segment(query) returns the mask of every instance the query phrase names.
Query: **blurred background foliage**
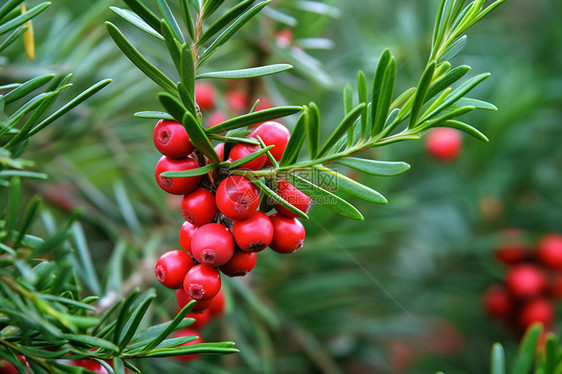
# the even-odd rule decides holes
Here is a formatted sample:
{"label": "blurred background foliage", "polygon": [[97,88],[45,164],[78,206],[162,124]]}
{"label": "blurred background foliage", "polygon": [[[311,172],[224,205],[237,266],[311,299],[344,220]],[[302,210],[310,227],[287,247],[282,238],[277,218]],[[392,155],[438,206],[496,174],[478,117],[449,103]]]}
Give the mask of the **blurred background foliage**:
{"label": "blurred background foliage", "polygon": [[[492,341],[504,342],[508,359],[514,355],[518,337],[486,318],[480,303],[484,289],[502,276],[504,270],[490,256],[502,229],[513,227],[524,229],[532,241],[546,232],[562,232],[562,110],[562,27],[562,3],[554,0],[509,0],[470,32],[466,50],[452,62],[470,65],[475,74],[488,70],[493,75],[473,95],[496,104],[500,111],[471,114],[471,121],[491,139],[487,145],[465,136],[462,156],[453,163],[439,163],[425,154],[423,141],[401,143],[368,152],[375,159],[408,161],[413,167],[407,174],[395,178],[369,177],[362,181],[380,191],[391,201],[385,206],[356,203],[367,219],[362,222],[346,220],[317,205],[311,211],[304,249],[283,258],[270,250],[262,255],[253,273],[244,279],[227,280],[228,315],[201,330],[205,340],[234,340],[242,353],[223,357],[204,357],[181,372],[238,373],[354,373],[393,372],[424,373],[440,370],[453,373],[487,372]],[[103,21],[118,22],[129,38],[164,71],[172,70],[160,46],[144,34],[131,31],[108,7],[125,5],[116,0],[78,1],[58,0],[35,23],[37,49],[35,61],[27,61],[22,44],[9,49],[0,69],[0,82],[22,81],[43,73],[75,73],[75,85],[86,87],[102,78],[113,78],[113,83],[33,140],[26,156],[36,162],[36,168],[50,175],[50,180],[24,184],[30,193],[40,193],[49,203],[46,210],[60,220],[76,207],[84,210],[80,224],[75,226],[74,241],[89,248],[100,278],[102,301],[109,303],[137,286],[156,286],[160,301],[151,312],[154,319],[162,322],[175,313],[174,293],[157,285],[152,268],[159,253],[179,247],[177,234],[182,221],[177,200],[165,195],[154,182],[154,166],[159,157],[152,143],[153,121],[132,117],[136,111],[161,109],[156,98],[157,87],[134,68],[108,37]],[[235,86],[217,81],[217,109],[227,113],[226,90],[240,89],[250,94],[251,100],[267,98],[277,105],[318,103],[327,133],[343,115],[341,90],[346,82],[355,82],[359,68],[372,77],[380,53],[388,46],[398,61],[397,90],[416,85],[429,53],[432,24],[438,1],[423,0],[329,1],[274,0],[264,15],[246,27],[209,62],[217,71],[285,61],[296,66],[293,71]],[[179,369],[179,363],[169,358],[139,362],[139,367],[150,372]],[[291,29],[292,41],[278,38]]]}

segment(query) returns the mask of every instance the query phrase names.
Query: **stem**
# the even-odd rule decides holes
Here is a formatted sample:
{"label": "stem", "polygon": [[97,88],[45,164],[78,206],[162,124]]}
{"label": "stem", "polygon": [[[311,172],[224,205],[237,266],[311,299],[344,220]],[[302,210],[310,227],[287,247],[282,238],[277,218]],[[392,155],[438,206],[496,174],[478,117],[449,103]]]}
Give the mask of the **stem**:
{"label": "stem", "polygon": [[192,45],[192,51],[195,69],[195,73],[196,73],[198,66],[199,57],[198,53],[199,47],[198,43],[203,27],[203,18],[202,20],[203,9],[201,9],[197,16],[195,27],[195,32],[194,39]]}

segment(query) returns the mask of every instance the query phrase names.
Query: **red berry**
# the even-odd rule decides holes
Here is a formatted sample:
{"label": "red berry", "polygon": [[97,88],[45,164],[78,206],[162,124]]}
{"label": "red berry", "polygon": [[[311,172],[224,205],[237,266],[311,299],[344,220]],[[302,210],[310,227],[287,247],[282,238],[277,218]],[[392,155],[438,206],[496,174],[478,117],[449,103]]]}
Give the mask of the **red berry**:
{"label": "red berry", "polygon": [[219,292],[221,285],[221,280],[219,272],[214,268],[203,264],[199,264],[192,267],[185,276],[184,283],[184,289],[190,297],[196,300],[210,300]]}
{"label": "red berry", "polygon": [[253,252],[250,253],[239,250],[236,250],[230,261],[220,267],[221,272],[230,277],[244,276],[252,270],[255,266],[257,259],[257,254]]}
{"label": "red berry", "polygon": [[501,262],[508,265],[513,265],[522,262],[527,256],[527,251],[524,247],[520,246],[504,246],[497,248],[494,252],[495,257]]}
{"label": "red berry", "polygon": [[209,111],[214,107],[215,103],[215,89],[211,84],[203,82],[197,82],[195,85],[195,99],[201,111]]}
{"label": "red berry", "polygon": [[[182,346],[197,344],[204,343],[204,340],[200,336],[199,332],[197,330],[190,328],[184,328],[179,330],[174,333],[174,337],[182,337],[193,336],[197,339],[181,345]],[[185,355],[174,356],[175,358],[183,361],[192,361],[200,358],[200,354],[187,354]]]}
{"label": "red berry", "polygon": [[277,44],[282,48],[287,48],[291,43],[293,39],[293,34],[291,30],[287,28],[284,28],[279,31],[277,35],[276,40]]}
{"label": "red berry", "polygon": [[224,161],[224,143],[219,143],[214,147],[215,151],[219,157],[220,160],[223,161]]}
{"label": "red berry", "polygon": [[274,230],[274,234],[272,242],[270,243],[270,247],[276,252],[285,254],[294,252],[303,246],[305,235],[305,229],[301,222],[294,218],[290,218],[277,214],[270,215],[270,217]]}
{"label": "red berry", "polygon": [[192,224],[191,223],[186,221],[182,225],[179,234],[179,241],[181,246],[184,250],[190,254],[191,254],[191,247],[192,237],[194,233],[197,229],[197,227]]}
{"label": "red berry", "polygon": [[168,157],[176,159],[184,158],[193,152],[194,148],[193,144],[189,141],[189,137],[183,125],[177,122],[169,120],[160,120],[155,127],[153,134],[153,140],[156,147],[162,154]]}
{"label": "red berry", "polygon": [[236,113],[240,113],[244,112],[248,110],[249,103],[248,97],[243,91],[235,90],[233,91],[229,91],[225,94],[225,98],[227,105],[232,111]]}
{"label": "red berry", "polygon": [[457,130],[450,128],[445,127],[441,128],[436,128],[429,133],[426,140],[426,148],[430,155],[442,161],[452,161],[458,157],[462,149],[462,138],[460,134]]}
{"label": "red berry", "polygon": [[189,194],[184,196],[181,207],[182,214],[187,221],[198,227],[204,225],[213,221],[217,211],[214,194],[205,188],[199,187]]}
{"label": "red berry", "polygon": [[[301,211],[306,214],[309,210],[311,205],[311,198],[285,180],[280,180],[277,184],[277,194],[289,203]],[[281,214],[286,217],[292,218],[296,218],[299,216],[288,209],[279,204],[276,204],[275,209]]]}
{"label": "red berry", "polygon": [[225,311],[225,297],[223,289],[221,287],[221,289],[217,295],[213,298],[211,303],[208,309],[209,309],[211,317],[215,318],[222,315]]}
{"label": "red berry", "polygon": [[194,158],[173,159],[163,156],[157,163],[155,171],[155,177],[158,184],[163,190],[171,194],[178,195],[188,194],[189,193],[196,189],[201,179],[201,176],[183,177],[175,178],[161,177],[160,174],[167,171],[181,171],[194,169],[199,167],[198,163]]}
{"label": "red berry", "polygon": [[512,308],[512,304],[510,296],[508,290],[503,286],[495,285],[488,288],[484,294],[483,301],[484,307],[489,316],[493,318],[500,319],[507,319],[510,313]]}
{"label": "red berry", "polygon": [[549,234],[542,237],[539,243],[538,250],[538,257],[541,262],[546,266],[553,269],[558,270],[562,270],[562,235],[553,233],[554,234]]}
{"label": "red berry", "polygon": [[[95,360],[91,359],[75,359],[70,361],[67,365],[75,367],[81,367],[97,374],[108,374],[107,370],[102,364]],[[112,367],[114,365],[110,362],[106,362]]]}
{"label": "red berry", "polygon": [[188,318],[192,318],[196,321],[188,327],[196,329],[200,329],[203,327],[210,321],[211,315],[210,310],[208,307],[206,310],[201,313],[189,313],[184,317]]}
{"label": "red berry", "polygon": [[547,327],[553,323],[554,317],[554,309],[552,304],[550,301],[543,299],[536,299],[531,301],[523,307],[520,311],[518,321],[521,327],[525,329],[533,323],[538,322],[542,323],[543,325]]}
{"label": "red berry", "polygon": [[190,268],[194,265],[194,261],[188,253],[182,250],[172,250],[163,254],[158,260],[155,267],[155,273],[158,280],[164,286],[172,289],[176,289],[182,286],[184,278]]}
{"label": "red berry", "polygon": [[[229,161],[233,162],[242,158],[250,155],[260,150],[262,148],[258,145],[243,143],[239,143],[234,146],[231,150],[229,156]],[[262,154],[262,155],[254,159],[239,166],[239,168],[251,170],[258,170],[262,168],[265,164],[268,159],[266,154]]]}
{"label": "red berry", "polygon": [[[274,145],[270,152],[277,162],[280,160],[287,146],[290,136],[290,131],[280,123],[272,121],[268,121],[260,125],[250,136],[257,139],[257,135],[261,138],[266,146]],[[269,160],[267,160],[266,165],[269,165]]]}
{"label": "red berry", "polygon": [[259,99],[259,102],[257,106],[256,111],[260,111],[272,108],[274,107],[274,105],[269,98],[265,97]]}
{"label": "red berry", "polygon": [[259,206],[260,200],[259,190],[245,177],[236,175],[232,175],[223,180],[219,185],[216,192],[216,200],[217,206],[221,213],[228,218],[235,220],[244,220],[249,218],[255,213]]}
{"label": "red berry", "polygon": [[266,248],[271,242],[273,238],[273,226],[269,217],[264,213],[260,211],[257,211],[253,216],[246,220],[240,221],[234,221],[232,232],[237,245],[241,250],[249,252],[259,252]]}
{"label": "red berry", "polygon": [[508,289],[515,297],[526,298],[536,296],[542,293],[545,288],[546,282],[544,275],[538,267],[531,265],[517,265],[510,269],[507,275],[506,282]]}
{"label": "red berry", "polygon": [[207,118],[206,127],[209,128],[222,123],[229,119],[225,116],[225,114],[219,111],[214,111],[214,112],[207,115]]}
{"label": "red berry", "polygon": [[200,263],[215,267],[223,265],[230,260],[233,255],[235,246],[233,237],[229,229],[223,225],[216,223],[210,223],[200,227],[193,235],[191,247],[192,253],[196,260]]}
{"label": "red berry", "polygon": [[557,298],[562,298],[562,274],[556,273],[558,274],[554,274],[552,279],[550,280],[549,289],[551,295]]}
{"label": "red berry", "polygon": [[[183,288],[179,288],[176,292],[176,298],[178,306],[181,309],[190,302],[194,299],[187,294]],[[190,312],[191,314],[198,313],[202,313],[210,306],[213,299],[209,300],[196,300]]]}

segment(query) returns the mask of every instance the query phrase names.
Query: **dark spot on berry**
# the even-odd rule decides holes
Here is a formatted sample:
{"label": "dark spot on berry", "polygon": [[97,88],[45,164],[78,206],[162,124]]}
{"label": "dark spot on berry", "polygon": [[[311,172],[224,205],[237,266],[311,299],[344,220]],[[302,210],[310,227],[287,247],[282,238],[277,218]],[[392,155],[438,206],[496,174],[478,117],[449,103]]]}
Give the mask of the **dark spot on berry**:
{"label": "dark spot on berry", "polygon": [[204,295],[205,291],[202,285],[198,284],[190,284],[189,286],[188,293],[190,297],[196,300],[200,300]]}
{"label": "dark spot on berry", "polygon": [[163,177],[159,176],[160,182],[160,184],[164,187],[169,188],[173,186],[173,182],[174,183],[172,178]]}
{"label": "dark spot on berry", "polygon": [[248,250],[251,252],[258,252],[263,250],[267,246],[262,241],[258,240],[259,241],[255,241],[248,244]]}
{"label": "dark spot on berry", "polygon": [[169,130],[165,129],[164,129],[160,131],[158,135],[158,141],[162,144],[164,145],[168,143],[171,139],[171,133]]}
{"label": "dark spot on berry", "polygon": [[158,266],[157,266],[155,270],[156,276],[159,282],[164,283],[166,278],[166,274],[162,266],[160,265]]}
{"label": "dark spot on berry", "polygon": [[215,250],[210,248],[208,249],[203,249],[201,252],[201,256],[202,262],[209,265],[214,266],[217,260],[217,255]]}

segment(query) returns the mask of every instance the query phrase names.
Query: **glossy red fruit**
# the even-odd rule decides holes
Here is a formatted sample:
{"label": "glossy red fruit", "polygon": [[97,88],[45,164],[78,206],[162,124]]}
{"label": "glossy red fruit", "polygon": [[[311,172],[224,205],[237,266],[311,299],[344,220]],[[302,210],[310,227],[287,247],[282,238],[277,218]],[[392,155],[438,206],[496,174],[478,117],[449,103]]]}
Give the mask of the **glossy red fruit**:
{"label": "glossy red fruit", "polygon": [[[189,327],[185,328],[179,330],[174,333],[174,337],[182,337],[193,336],[197,338],[192,341],[181,345],[182,346],[197,344],[204,343],[204,340],[200,337],[200,333],[195,329]],[[187,362],[195,360],[201,357],[199,354],[188,354],[184,355],[174,356],[176,359]]]}
{"label": "glossy red fruit", "polygon": [[[306,213],[309,211],[311,204],[311,198],[285,180],[281,180],[277,182],[277,194],[289,203],[304,213]],[[277,203],[275,206],[276,211],[286,217],[292,218],[296,218],[299,216],[288,209]]]}
{"label": "glossy red fruit", "polygon": [[217,206],[221,213],[228,218],[235,220],[244,220],[249,218],[255,213],[259,206],[260,200],[259,190],[245,177],[236,175],[232,175],[223,180],[219,185],[216,192],[216,200]]}
{"label": "glossy red fruit", "polygon": [[429,154],[435,158],[444,161],[451,161],[457,158],[462,150],[462,138],[458,130],[453,129],[451,128],[443,127],[434,129],[427,135],[425,146]]}
{"label": "glossy red fruit", "polygon": [[552,269],[558,270],[562,270],[562,234],[553,233],[544,236],[541,238],[538,247],[538,257],[541,262],[546,266]]}
{"label": "glossy red fruit", "polygon": [[201,111],[207,111],[212,110],[215,105],[215,97],[216,95],[214,87],[210,84],[205,82],[197,82],[195,85],[195,99]]}
{"label": "glossy red fruit", "polygon": [[527,256],[527,250],[522,246],[517,246],[513,245],[511,246],[505,246],[499,247],[495,249],[494,254],[498,261],[508,265],[513,265],[522,262]]}
{"label": "glossy red fruit", "polygon": [[192,253],[196,260],[200,263],[215,267],[221,266],[230,260],[234,253],[235,245],[234,239],[230,231],[226,226],[216,223],[209,223],[199,228],[193,235],[191,247]]}
{"label": "glossy red fruit", "polygon": [[[181,309],[190,302],[195,300],[189,296],[182,287],[176,291],[176,300],[179,308]],[[190,311],[190,313],[203,313],[211,304],[213,299],[208,300],[196,300],[194,305]]]}
{"label": "glossy red fruit", "polygon": [[540,295],[545,290],[546,282],[545,277],[541,270],[537,267],[532,265],[517,265],[510,269],[506,277],[506,283],[509,290],[514,297],[525,298],[534,297]]}
{"label": "glossy red fruit", "polygon": [[[0,373],[5,374],[18,374],[19,372],[17,368],[11,363],[8,361],[4,359],[0,359]],[[18,360],[27,368],[31,368],[25,356],[21,355],[17,355]],[[26,369],[26,373],[28,372]]]}
{"label": "glossy red fruit", "polygon": [[199,167],[198,163],[194,158],[173,159],[163,156],[158,162],[155,169],[155,177],[158,184],[163,190],[171,194],[178,195],[188,194],[197,188],[201,179],[201,176],[184,177],[174,178],[161,177],[160,174],[166,171],[179,171],[195,169]]}
{"label": "glossy red fruit", "polygon": [[199,264],[192,267],[186,274],[183,285],[186,292],[190,297],[196,300],[210,300],[219,292],[221,285],[221,280],[219,272],[214,268],[203,264]]}
{"label": "glossy red fruit", "polygon": [[218,156],[221,161],[224,161],[224,143],[218,143],[214,148]]}
{"label": "glossy red fruit", "polygon": [[293,39],[293,34],[291,30],[287,28],[285,28],[280,30],[277,34],[276,39],[277,44],[282,48],[287,48],[291,43]]}
{"label": "glossy red fruit", "polygon": [[156,264],[155,269],[155,273],[158,280],[164,286],[172,289],[176,289],[181,287],[186,274],[191,267],[195,265],[194,261],[188,253],[182,250],[172,250],[161,255]]}
{"label": "glossy red fruit", "polygon": [[181,206],[181,211],[184,218],[196,227],[202,226],[213,221],[217,212],[214,194],[205,188],[199,187],[192,192],[184,196]]}
{"label": "glossy red fruit", "polygon": [[201,313],[189,313],[184,317],[188,318],[192,318],[196,321],[188,327],[195,329],[200,329],[207,325],[211,318],[210,308],[207,308],[206,310]]}
{"label": "glossy red fruit", "polygon": [[240,221],[234,221],[232,232],[237,245],[242,250],[248,252],[258,252],[263,250],[270,244],[273,239],[274,230],[270,218],[264,213],[260,211],[256,211],[254,215],[246,220]]}
{"label": "glossy red fruit", "polygon": [[169,120],[160,120],[155,127],[153,134],[153,140],[156,147],[162,154],[168,157],[176,159],[186,158],[190,154],[193,152],[194,148],[193,144],[189,141],[189,137],[183,125],[177,122]]}
{"label": "glossy red fruit", "polygon": [[181,246],[187,253],[191,254],[191,247],[192,237],[194,233],[197,229],[197,227],[192,224],[191,223],[186,221],[182,225],[180,229],[179,236],[179,241]]}
{"label": "glossy red fruit", "polygon": [[225,310],[225,297],[223,289],[221,287],[221,289],[217,295],[213,298],[210,305],[208,309],[212,318],[216,318],[224,314]]}
{"label": "glossy red fruit", "polygon": [[226,115],[222,112],[218,111],[214,111],[206,116],[207,120],[206,123],[206,127],[209,128],[215,126],[224,122],[228,119]]}
{"label": "glossy red fruit", "polygon": [[253,252],[250,253],[239,250],[236,250],[230,261],[220,267],[221,272],[230,277],[244,276],[248,273],[255,267],[257,259],[257,254]]}
{"label": "glossy red fruit", "polygon": [[507,319],[511,313],[512,307],[512,303],[510,295],[507,289],[503,286],[495,285],[488,288],[484,294],[483,299],[484,308],[489,316],[496,319]]}
{"label": "glossy red fruit", "polygon": [[[257,139],[258,135],[261,138],[266,146],[274,145],[270,152],[277,162],[281,159],[290,138],[290,131],[286,127],[279,123],[274,121],[267,121],[256,128],[250,136]],[[269,165],[269,160],[267,160],[266,165]]]}
{"label": "glossy red fruit", "polygon": [[533,323],[538,322],[542,323],[546,327],[550,326],[553,323],[555,314],[553,306],[551,302],[547,300],[543,299],[534,299],[522,307],[520,311],[518,321],[521,328],[525,329]]}
{"label": "glossy red fruit", "polygon": [[248,110],[249,104],[249,100],[247,95],[243,91],[237,90],[228,91],[225,95],[225,99],[228,107],[235,113],[242,113]]}
{"label": "glossy red fruit", "polygon": [[[75,367],[80,367],[88,370],[93,372],[97,374],[108,374],[108,371],[102,364],[95,360],[91,359],[76,359],[74,360],[70,360],[67,365]],[[106,363],[113,368],[113,365],[110,361]]]}
{"label": "glossy red fruit", "polygon": [[[240,159],[250,155],[260,150],[262,146],[244,143],[239,143],[234,146],[231,150],[229,156],[229,161],[233,162]],[[239,166],[239,168],[251,170],[260,170],[265,164],[268,158],[266,154],[262,154],[262,155],[254,159]]]}
{"label": "glossy red fruit", "polygon": [[272,214],[270,217],[274,230],[274,234],[272,242],[270,244],[270,248],[279,253],[288,254],[296,251],[303,246],[305,235],[305,229],[301,222],[294,218],[289,218],[279,214]]}

